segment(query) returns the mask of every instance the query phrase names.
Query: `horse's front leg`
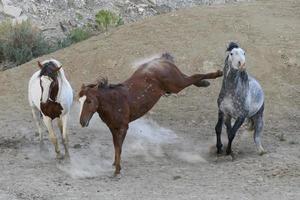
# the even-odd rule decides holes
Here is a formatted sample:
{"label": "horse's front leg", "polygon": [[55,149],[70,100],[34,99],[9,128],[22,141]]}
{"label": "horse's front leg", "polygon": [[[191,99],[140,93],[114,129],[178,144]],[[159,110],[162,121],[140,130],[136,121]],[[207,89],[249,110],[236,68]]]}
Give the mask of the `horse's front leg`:
{"label": "horse's front leg", "polygon": [[68,146],[68,141],[67,126],[68,118],[68,114],[67,114],[63,116],[59,119],[59,126],[61,131],[62,137],[62,141],[64,146],[65,152],[64,158],[68,159],[70,158]]}
{"label": "horse's front leg", "polygon": [[[227,155],[232,154],[232,150],[231,148],[232,142],[236,134],[236,133],[241,126],[245,120],[245,117],[239,117],[235,122],[234,126],[228,131],[227,129],[228,139],[228,145],[226,151],[226,153]],[[228,123],[227,125],[229,125]]]}
{"label": "horse's front leg", "polygon": [[217,154],[221,154],[222,152],[222,145],[223,147],[221,140],[221,135],[222,129],[224,118],[224,114],[223,112],[219,110],[218,117],[218,121],[215,127],[215,129],[217,140],[216,146],[217,148]]}
{"label": "horse's front leg", "polygon": [[41,119],[40,112],[36,107],[32,107],[32,112],[33,118],[35,122],[38,129],[40,144],[40,148],[42,151],[43,147],[43,134],[41,124]]}
{"label": "horse's front leg", "polygon": [[114,166],[115,164],[115,170],[114,174],[115,176],[119,174],[120,174],[121,166],[120,164],[121,160],[122,146],[127,132],[128,126],[126,127],[124,127],[116,129],[111,130],[113,135],[113,139],[115,151],[115,160],[113,164]]}
{"label": "horse's front leg", "polygon": [[43,120],[48,130],[50,139],[54,146],[55,146],[56,158],[58,159],[62,159],[62,155],[60,153],[59,145],[57,139],[57,138],[54,132],[52,124],[52,119],[47,116],[43,116]]}

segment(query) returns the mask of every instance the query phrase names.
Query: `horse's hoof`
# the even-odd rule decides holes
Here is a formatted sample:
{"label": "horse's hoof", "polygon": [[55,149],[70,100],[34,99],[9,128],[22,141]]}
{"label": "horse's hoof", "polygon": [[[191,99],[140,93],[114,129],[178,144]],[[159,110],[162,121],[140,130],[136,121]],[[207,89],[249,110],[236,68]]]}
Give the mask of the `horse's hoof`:
{"label": "horse's hoof", "polygon": [[121,176],[120,172],[118,173],[115,172],[113,175],[112,179],[117,180],[121,179]]}
{"label": "horse's hoof", "polygon": [[232,152],[231,151],[230,155],[232,159],[232,161],[235,161],[236,159],[236,155]]}
{"label": "horse's hoof", "polygon": [[56,159],[59,160],[63,160],[64,157],[61,153],[57,153],[56,155]]}
{"label": "horse's hoof", "polygon": [[210,82],[206,80],[203,80],[199,81],[200,82],[194,84],[195,86],[200,87],[208,87],[210,84]]}
{"label": "horse's hoof", "polygon": [[232,150],[230,149],[226,149],[226,155],[231,155],[232,154]]}
{"label": "horse's hoof", "polygon": [[66,161],[70,161],[70,157],[69,153],[67,153],[65,154],[63,159]]}
{"label": "horse's hoof", "polygon": [[220,149],[217,149],[217,154],[220,155],[224,152],[223,151],[220,147]]}
{"label": "horse's hoof", "polygon": [[219,70],[218,69],[217,74],[218,77],[223,76],[223,71]]}
{"label": "horse's hoof", "polygon": [[261,156],[267,153],[264,149],[262,149],[258,151],[258,154]]}

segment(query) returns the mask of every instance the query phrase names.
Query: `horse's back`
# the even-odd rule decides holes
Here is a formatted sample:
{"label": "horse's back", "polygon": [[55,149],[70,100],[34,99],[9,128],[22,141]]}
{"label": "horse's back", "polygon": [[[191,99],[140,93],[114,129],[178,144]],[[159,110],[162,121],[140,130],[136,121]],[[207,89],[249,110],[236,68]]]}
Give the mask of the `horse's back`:
{"label": "horse's back", "polygon": [[251,76],[249,76],[249,94],[247,99],[249,107],[249,117],[250,117],[256,114],[262,106],[264,102],[264,94],[261,86],[257,80]]}

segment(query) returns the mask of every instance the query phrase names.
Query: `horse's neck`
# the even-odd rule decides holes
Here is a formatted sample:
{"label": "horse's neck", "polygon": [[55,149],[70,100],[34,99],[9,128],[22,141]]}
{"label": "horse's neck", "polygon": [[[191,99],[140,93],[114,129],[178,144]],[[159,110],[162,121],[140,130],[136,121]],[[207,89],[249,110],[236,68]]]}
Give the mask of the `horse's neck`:
{"label": "horse's neck", "polygon": [[111,105],[117,106],[121,106],[119,102],[120,98],[125,94],[120,89],[116,88],[106,88],[104,89],[99,89],[96,95],[97,98],[99,103],[98,106],[98,112],[99,114],[105,112],[105,109],[111,107]]}
{"label": "horse's neck", "polygon": [[223,81],[223,89],[227,92],[229,92],[240,95],[247,92],[249,88],[249,84],[248,75],[246,71],[241,72],[241,71],[231,68],[233,67],[227,66],[224,68],[225,74]]}

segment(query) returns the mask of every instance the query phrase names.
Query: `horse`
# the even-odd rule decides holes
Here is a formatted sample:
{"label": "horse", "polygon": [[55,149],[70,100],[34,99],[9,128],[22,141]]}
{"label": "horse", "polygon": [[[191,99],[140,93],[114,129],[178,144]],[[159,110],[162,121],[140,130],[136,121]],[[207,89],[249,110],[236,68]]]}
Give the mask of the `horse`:
{"label": "horse", "polygon": [[[254,131],[254,141],[260,155],[264,154],[265,152],[261,142],[261,136],[264,124],[263,120],[264,104],[264,93],[258,81],[247,73],[245,62],[245,51],[232,41],[228,46],[227,50],[228,54],[225,60],[224,70],[224,75],[222,85],[217,102],[218,106],[218,120],[215,129],[217,141],[216,145],[218,154],[222,154],[222,148],[221,135],[223,123],[224,122],[227,130],[228,144],[225,154],[234,156],[231,148],[232,142],[238,130],[244,122],[247,122],[249,131]],[[236,119],[234,124],[232,127],[231,120]]]}
{"label": "horse", "polygon": [[[43,135],[41,127],[41,121],[43,121],[48,130],[50,139],[55,147],[56,157],[58,159],[69,158],[67,128],[68,118],[71,107],[73,100],[73,92],[69,82],[66,78],[64,71],[60,62],[54,59],[51,59],[40,62],[38,60],[38,66],[40,69],[33,74],[29,81],[28,94],[29,103],[32,110],[32,114],[35,122],[38,129],[40,142],[40,147],[44,146],[43,145]],[[60,152],[59,144],[52,125],[52,121],[58,117],[58,126],[62,135],[62,141],[64,146],[65,152],[64,157]]]}
{"label": "horse", "polygon": [[81,105],[80,112],[80,123],[83,127],[87,127],[94,113],[97,112],[102,120],[108,127],[112,134],[115,153],[114,163],[115,167],[114,175],[120,174],[121,167],[120,162],[123,142],[127,132],[129,123],[145,115],[157,102],[161,96],[173,93],[177,93],[190,85],[194,85],[198,87],[207,87],[210,83],[203,79],[213,79],[222,76],[222,71],[218,70],[217,72],[204,74],[195,74],[191,76],[187,76],[180,71],[174,63],[174,58],[168,53],[164,53],[159,57],[140,65],[130,78],[119,84],[108,84],[107,79],[102,79],[93,84],[85,85],[83,84],[79,93],[79,100]]}

